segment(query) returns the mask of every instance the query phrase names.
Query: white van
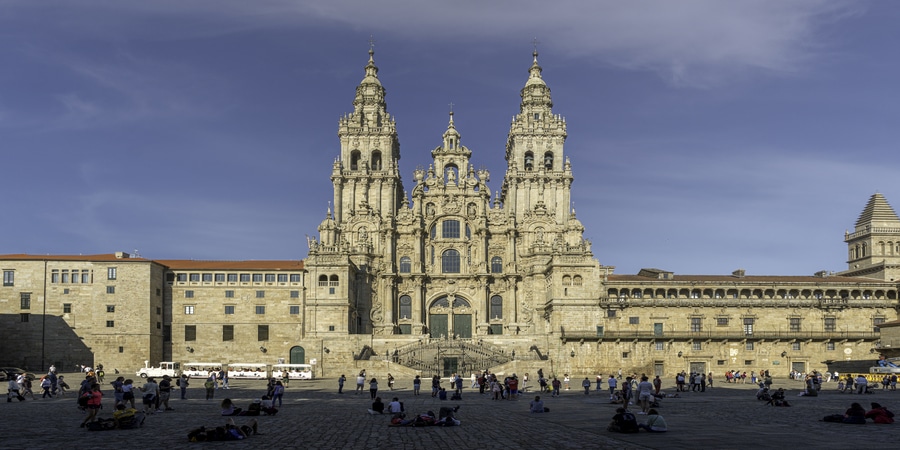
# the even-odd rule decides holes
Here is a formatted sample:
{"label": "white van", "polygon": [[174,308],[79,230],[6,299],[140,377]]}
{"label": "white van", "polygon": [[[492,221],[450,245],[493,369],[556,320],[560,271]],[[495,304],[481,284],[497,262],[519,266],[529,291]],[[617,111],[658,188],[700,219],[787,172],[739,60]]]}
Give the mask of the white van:
{"label": "white van", "polygon": [[314,379],[312,367],[310,364],[277,364],[272,366],[272,377],[279,379],[284,378],[284,374],[287,373],[290,380]]}
{"label": "white van", "polygon": [[208,378],[211,373],[217,373],[219,369],[224,366],[220,363],[196,362],[182,363],[182,374],[183,374],[191,378]]}
{"label": "white van", "polygon": [[263,363],[230,363],[227,369],[229,379],[258,379],[265,380],[269,378],[268,373],[268,365]]}

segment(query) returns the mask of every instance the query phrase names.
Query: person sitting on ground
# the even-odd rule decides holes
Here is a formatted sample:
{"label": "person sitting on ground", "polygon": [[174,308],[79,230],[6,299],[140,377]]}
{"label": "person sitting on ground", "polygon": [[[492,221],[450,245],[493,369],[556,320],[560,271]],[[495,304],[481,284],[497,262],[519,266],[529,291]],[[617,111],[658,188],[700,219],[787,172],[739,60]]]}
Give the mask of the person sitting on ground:
{"label": "person sitting on ground", "polygon": [[369,414],[383,414],[385,406],[380,397],[376,397],[371,407],[368,411]]}
{"label": "person sitting on ground", "polygon": [[210,427],[201,427],[193,430],[188,433],[188,438],[190,442],[216,441],[241,440],[253,435],[261,434],[258,431],[258,423],[256,419],[252,419],[247,425],[237,426],[233,419],[229,418],[224,426]]}
{"label": "person sitting on ground", "polygon": [[865,413],[865,417],[873,419],[874,423],[879,424],[890,424],[894,422],[894,413],[890,411],[885,407],[882,406],[878,403],[873,402],[871,405],[872,409]]}
{"label": "person sitting on ground", "polygon": [[225,398],[221,403],[221,410],[222,408],[221,416],[235,416],[246,415],[241,408],[236,407],[230,398]]}
{"label": "person sitting on ground", "polygon": [[144,413],[138,413],[135,408],[126,408],[125,403],[121,403],[116,406],[116,411],[113,412],[113,419],[115,423],[115,428],[124,429],[132,428],[142,426],[145,418]]}
{"label": "person sitting on ground", "polygon": [[530,402],[530,413],[540,413],[549,412],[549,408],[544,407],[544,404],[540,396],[535,396],[534,400]]}
{"label": "person sitting on ground", "polygon": [[388,411],[394,414],[403,413],[404,409],[403,403],[399,401],[398,397],[393,397],[392,401],[388,405]]}
{"label": "person sitting on ground", "polygon": [[637,421],[635,415],[621,407],[616,409],[616,413],[613,417],[611,422],[606,431],[625,433],[634,433],[638,431]]}
{"label": "person sitting on ground", "polygon": [[771,394],[771,399],[766,403],[773,406],[784,407],[788,407],[792,406],[785,400],[785,392],[783,388],[779,388],[775,393]]}
{"label": "person sitting on ground", "polygon": [[866,424],[866,412],[859,403],[854,403],[845,411],[842,422],[849,424]]}
{"label": "person sitting on ground", "polygon": [[664,418],[658,413],[656,409],[651,408],[648,412],[647,422],[643,424],[638,424],[638,428],[647,430],[649,432],[667,432],[667,425]]}
{"label": "person sitting on ground", "polygon": [[273,401],[271,397],[264,395],[261,398],[261,411],[266,415],[275,415],[278,411],[278,409],[274,407]]}

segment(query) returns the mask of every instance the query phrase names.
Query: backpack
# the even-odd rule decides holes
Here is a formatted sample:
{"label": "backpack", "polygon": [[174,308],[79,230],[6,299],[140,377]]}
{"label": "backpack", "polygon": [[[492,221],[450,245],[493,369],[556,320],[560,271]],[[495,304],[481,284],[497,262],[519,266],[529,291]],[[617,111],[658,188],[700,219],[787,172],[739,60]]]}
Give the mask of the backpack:
{"label": "backpack", "polygon": [[181,385],[181,380],[180,378],[176,380],[176,385],[180,387]]}

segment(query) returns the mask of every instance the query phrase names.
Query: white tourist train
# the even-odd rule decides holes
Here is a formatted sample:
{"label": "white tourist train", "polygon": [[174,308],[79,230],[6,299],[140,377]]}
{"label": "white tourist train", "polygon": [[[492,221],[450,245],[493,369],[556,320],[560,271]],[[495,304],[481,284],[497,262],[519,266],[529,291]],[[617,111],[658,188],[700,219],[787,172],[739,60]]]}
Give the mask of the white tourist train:
{"label": "white tourist train", "polygon": [[221,363],[203,362],[188,362],[182,364],[182,374],[183,374],[191,378],[208,378],[211,373],[219,371],[223,366]]}
{"label": "white tourist train", "polygon": [[290,380],[301,380],[305,379],[309,380],[314,378],[312,367],[310,364],[276,364],[272,366],[272,377],[279,379],[284,378],[284,374],[287,373]]}
{"label": "white tourist train", "polygon": [[268,365],[264,363],[232,363],[227,365],[227,370],[229,379],[267,379],[269,375]]}

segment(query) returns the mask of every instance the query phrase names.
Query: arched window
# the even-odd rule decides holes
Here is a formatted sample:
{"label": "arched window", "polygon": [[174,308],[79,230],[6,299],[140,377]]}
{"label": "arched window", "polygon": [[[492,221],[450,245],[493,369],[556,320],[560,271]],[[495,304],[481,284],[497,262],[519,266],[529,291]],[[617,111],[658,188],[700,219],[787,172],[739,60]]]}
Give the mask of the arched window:
{"label": "arched window", "polygon": [[372,162],[371,166],[372,170],[382,170],[382,156],[381,152],[376,150],[372,154]]}
{"label": "arched window", "polygon": [[412,304],[410,296],[405,295],[400,297],[399,302],[399,313],[400,319],[411,319],[412,313]]}
{"label": "arched window", "polygon": [[579,275],[575,275],[573,279],[573,285],[576,286],[582,286],[583,282],[582,277]]}
{"label": "arched window", "polygon": [[444,220],[442,223],[442,237],[446,239],[451,238],[460,238],[460,222],[457,220]]}
{"label": "arched window", "polygon": [[550,170],[554,169],[553,168],[553,153],[551,152],[546,152],[544,156],[544,165],[545,169]]}
{"label": "arched window", "polygon": [[460,273],[460,255],[458,251],[454,249],[448,249],[443,252],[442,257],[442,273]]}
{"label": "arched window", "polygon": [[502,298],[499,296],[492,296],[490,300],[490,320],[503,319],[502,304]]}
{"label": "arched window", "polygon": [[534,162],[534,157],[533,153],[529,151],[525,153],[525,171],[529,171],[533,170]]}
{"label": "arched window", "polygon": [[354,171],[359,170],[359,163],[361,155],[359,151],[355,150],[351,152],[350,165],[350,170]]}
{"label": "arched window", "polygon": [[401,257],[400,260],[400,264],[399,269],[400,273],[410,273],[411,271],[411,258],[407,257]]}
{"label": "arched window", "polygon": [[[571,276],[567,275],[564,275],[562,279],[562,282],[563,286],[571,286],[572,284],[572,280]],[[610,295],[615,296],[614,294],[610,294]]]}
{"label": "arched window", "polygon": [[329,279],[329,285],[332,286],[338,286],[339,284],[339,277],[336,275],[331,275]]}
{"label": "arched window", "polygon": [[491,273],[502,273],[503,269],[502,258],[498,256],[496,256],[491,259]]}
{"label": "arched window", "polygon": [[328,276],[323,274],[318,277],[318,285],[321,286],[327,286],[328,284]]}

